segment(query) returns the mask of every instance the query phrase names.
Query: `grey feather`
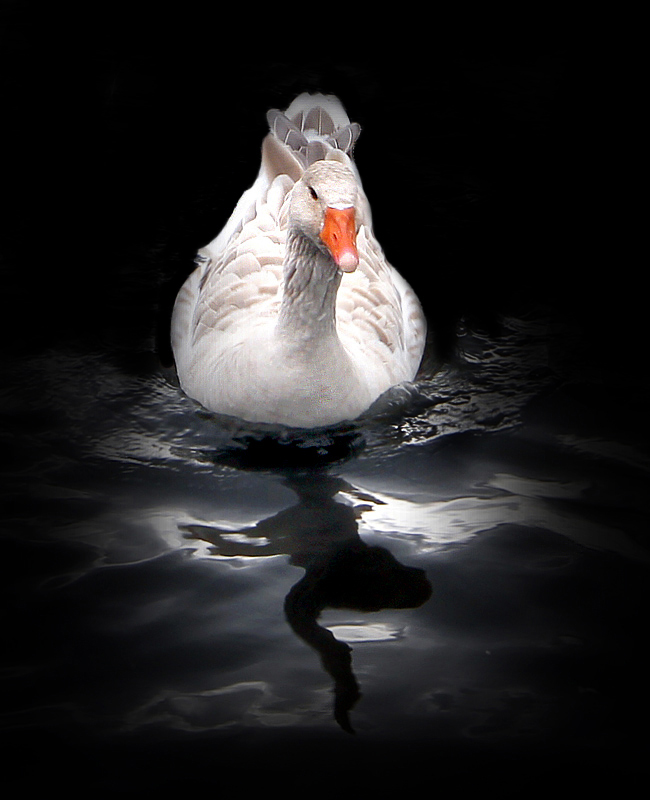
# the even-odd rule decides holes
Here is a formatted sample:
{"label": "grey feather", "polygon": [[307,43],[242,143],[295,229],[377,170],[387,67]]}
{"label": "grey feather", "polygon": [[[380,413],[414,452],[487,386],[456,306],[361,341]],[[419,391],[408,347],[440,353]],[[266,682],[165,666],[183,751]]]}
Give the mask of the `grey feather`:
{"label": "grey feather", "polygon": [[313,141],[308,144],[306,151],[306,156],[307,166],[311,165],[315,162],[326,158],[328,148],[325,143],[317,141]]}
{"label": "grey feather", "polygon": [[308,113],[303,123],[302,130],[315,130],[318,135],[328,135],[333,133],[335,129],[334,124],[329,114],[322,108],[322,107],[318,106],[311,109]]}
{"label": "grey feather", "polygon": [[276,109],[272,109],[267,114],[267,120],[271,131],[280,141],[297,151],[307,146],[307,140],[303,133],[281,112]]}
{"label": "grey feather", "polygon": [[350,153],[360,133],[361,129],[359,123],[352,123],[337,130],[333,135],[328,137],[328,141],[335,147],[342,150],[347,153]]}
{"label": "grey feather", "polygon": [[[302,110],[290,119],[282,112],[277,109],[271,109],[267,114],[269,129],[278,140],[292,149],[306,167],[318,160],[326,158],[328,146],[350,154],[362,129],[358,123],[350,123],[337,129],[330,114],[320,106],[314,106],[306,113]],[[316,140],[313,135],[324,138]]]}

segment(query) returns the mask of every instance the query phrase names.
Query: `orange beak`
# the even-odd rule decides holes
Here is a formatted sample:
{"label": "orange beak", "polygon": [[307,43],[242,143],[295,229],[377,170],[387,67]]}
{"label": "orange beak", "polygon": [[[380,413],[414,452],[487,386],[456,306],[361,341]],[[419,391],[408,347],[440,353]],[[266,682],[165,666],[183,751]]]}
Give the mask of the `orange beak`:
{"label": "orange beak", "polygon": [[327,207],[325,214],[325,220],[320,236],[321,240],[327,245],[337,266],[344,272],[353,272],[359,263],[359,259],[356,244],[356,233],[355,212],[353,207],[341,209]]}

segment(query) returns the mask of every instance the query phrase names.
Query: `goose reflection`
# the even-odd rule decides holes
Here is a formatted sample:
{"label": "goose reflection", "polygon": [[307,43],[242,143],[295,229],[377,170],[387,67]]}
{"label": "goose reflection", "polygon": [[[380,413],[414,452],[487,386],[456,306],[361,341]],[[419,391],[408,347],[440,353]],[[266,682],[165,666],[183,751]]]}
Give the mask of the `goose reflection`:
{"label": "goose reflection", "polygon": [[[358,520],[361,514],[380,501],[360,492],[339,477],[311,472],[286,478],[284,483],[298,495],[299,503],[253,525],[236,531],[203,525],[186,525],[182,527],[188,537],[204,540],[212,545],[214,554],[229,556],[259,556],[289,554],[291,564],[304,568],[305,576],[289,590],[285,603],[285,616],[294,632],[319,653],[324,668],[334,681],[334,717],[343,730],[353,733],[349,713],[360,696],[359,686],[353,672],[350,646],[339,640],[326,628],[317,623],[324,608],[347,609],[368,612],[391,608],[414,608],[423,604],[431,595],[431,586],[423,570],[401,564],[383,547],[367,545],[358,534]],[[358,501],[355,506],[346,505],[334,498],[341,491]]]}

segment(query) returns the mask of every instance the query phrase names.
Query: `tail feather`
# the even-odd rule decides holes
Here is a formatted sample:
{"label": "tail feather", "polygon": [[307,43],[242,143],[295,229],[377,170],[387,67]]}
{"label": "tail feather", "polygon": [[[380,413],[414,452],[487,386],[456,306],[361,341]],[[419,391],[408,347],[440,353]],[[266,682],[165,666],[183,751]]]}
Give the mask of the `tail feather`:
{"label": "tail feather", "polygon": [[272,109],[267,112],[267,120],[270,130],[278,140],[287,145],[293,150],[298,151],[308,146],[308,141],[306,137],[302,132],[302,128],[280,111],[276,109]]}
{"label": "tail feather", "polygon": [[328,135],[334,133],[334,122],[331,117],[321,106],[311,108],[305,117],[303,112],[304,119],[302,125],[303,130],[315,130],[318,135]]}
{"label": "tail feather", "polygon": [[332,95],[324,95],[319,93],[313,94],[303,92],[294,99],[285,112],[288,118],[293,119],[302,113],[307,117],[313,108],[320,108],[332,121],[333,129],[337,129],[350,124],[350,120],[340,100],[336,97]]}
{"label": "tail feather", "polygon": [[284,113],[274,108],[266,114],[270,130],[277,139],[292,149],[306,168],[316,161],[324,159],[329,149],[338,149],[350,156],[361,130],[359,123],[351,123],[341,103],[336,97],[319,94],[310,95],[305,92],[296,98]]}

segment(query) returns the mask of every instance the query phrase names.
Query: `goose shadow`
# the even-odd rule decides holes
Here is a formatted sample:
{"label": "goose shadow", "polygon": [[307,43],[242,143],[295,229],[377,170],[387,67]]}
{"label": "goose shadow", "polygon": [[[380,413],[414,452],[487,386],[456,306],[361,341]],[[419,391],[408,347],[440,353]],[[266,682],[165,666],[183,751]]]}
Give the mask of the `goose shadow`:
{"label": "goose shadow", "polygon": [[[431,596],[432,588],[423,569],[403,565],[384,547],[367,545],[359,536],[358,520],[362,513],[381,501],[357,490],[340,477],[311,472],[285,478],[284,483],[299,497],[296,504],[254,525],[237,530],[227,530],[208,525],[192,524],[180,526],[186,537],[209,542],[212,553],[224,556],[252,556],[289,555],[290,563],[305,569],[305,574],[291,589],[285,599],[284,608],[287,621],[295,634],[319,654],[323,667],[334,681],[334,718],[345,732],[354,733],[349,713],[362,694],[352,668],[352,648],[317,621],[325,608],[373,612],[384,609],[415,608],[424,604]],[[334,498],[340,491],[360,502],[352,507]]]}

